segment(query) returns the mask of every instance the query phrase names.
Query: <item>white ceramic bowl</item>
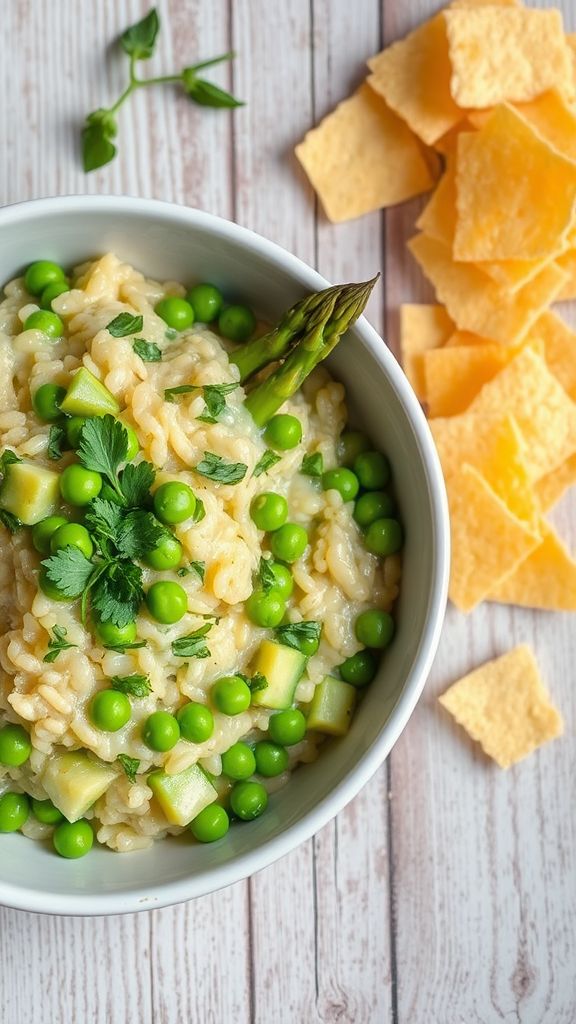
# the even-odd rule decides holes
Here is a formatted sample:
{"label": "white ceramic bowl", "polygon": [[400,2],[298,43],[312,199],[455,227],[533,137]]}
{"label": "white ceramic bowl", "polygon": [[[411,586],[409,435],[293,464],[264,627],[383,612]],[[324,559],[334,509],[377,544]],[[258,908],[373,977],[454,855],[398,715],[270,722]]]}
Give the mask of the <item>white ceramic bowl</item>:
{"label": "white ceramic bowl", "polygon": [[[360,706],[347,737],[328,746],[314,764],[299,768],[288,785],[272,798],[268,812],[253,823],[233,828],[224,842],[205,846],[180,839],[157,842],[151,850],[122,856],[98,847],[80,861],[60,860],[49,847],[16,834],[0,836],[0,904],[37,912],[86,915],[130,912],[168,905],[210,892],[256,872],[310,837],[350,801],[385,759],[406,724],[423,687],[436,649],[445,609],[449,556],[448,514],[441,471],[427,424],[415,397],[390,351],[363,318],[330,358],[329,366],[345,385],[359,423],[391,460],[406,540],[397,633],[378,674]],[[190,281],[200,278],[219,284],[226,295],[247,301],[272,320],[306,292],[327,284],[317,273],[278,246],[242,228],[202,212],[160,202],[116,197],[68,197],[33,201],[0,210],[0,284],[14,277],[33,259],[49,258],[69,266],[110,250],[154,278]]]}

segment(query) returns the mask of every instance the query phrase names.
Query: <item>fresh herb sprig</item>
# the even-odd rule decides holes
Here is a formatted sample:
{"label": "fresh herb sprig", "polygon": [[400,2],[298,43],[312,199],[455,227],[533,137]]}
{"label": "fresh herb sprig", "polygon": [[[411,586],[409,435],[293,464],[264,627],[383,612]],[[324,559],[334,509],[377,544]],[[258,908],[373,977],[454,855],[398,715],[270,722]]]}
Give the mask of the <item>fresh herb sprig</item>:
{"label": "fresh herb sprig", "polygon": [[120,764],[129,780],[132,784],[135,783],[138,770],[140,766],[140,759],[134,758],[122,753],[117,756],[117,760]]}
{"label": "fresh herb sprig", "polygon": [[282,644],[293,648],[299,651],[302,641],[319,641],[322,630],[322,623],[311,620],[294,623],[288,623],[277,627],[275,631],[278,642]]}
{"label": "fresh herb sprig", "polygon": [[151,691],[149,676],[135,673],[127,676],[113,676],[111,682],[112,689],[135,698],[143,698],[149,695]]}
{"label": "fresh herb sprig", "polygon": [[193,102],[201,106],[217,108],[235,108],[244,104],[213,83],[200,77],[198,73],[207,68],[232,59],[234,54],[229,52],[214,58],[186,67],[178,73],[143,79],[138,76],[136,70],[138,62],[149,58],[153,55],[160,28],[160,21],[156,10],[152,8],[143,19],[126,30],[120,37],[120,45],[129,58],[129,83],[115,102],[110,108],[99,108],[88,115],[82,133],[83,166],[86,173],[110,163],[118,153],[114,140],[118,131],[117,114],[120,108],[136,90],[150,86],[168,83],[179,85]]}
{"label": "fresh herb sprig", "polygon": [[258,477],[266,472],[280,461],[281,457],[276,453],[270,449],[266,449],[265,451],[258,461],[251,476]]}
{"label": "fresh herb sprig", "polygon": [[197,418],[198,420],[209,423],[217,423],[220,416],[227,406],[225,397],[240,386],[236,381],[231,383],[200,385],[182,385],[164,390],[164,399],[169,402],[175,402],[178,397],[187,394],[191,394],[196,391],[202,391],[205,404],[205,408]]}
{"label": "fresh herb sprig", "polygon": [[171,647],[174,657],[204,659],[210,657],[210,651],[207,646],[205,638],[212,628],[213,623],[210,622],[189,634],[172,641]]}
{"label": "fresh herb sprig", "polygon": [[216,482],[220,482],[226,484],[234,484],[239,482],[244,479],[247,471],[247,466],[243,463],[233,463],[214,453],[205,451],[203,459],[194,467],[197,473]]}
{"label": "fresh herb sprig", "polygon": [[42,661],[48,663],[54,663],[61,652],[65,650],[77,647],[77,644],[72,644],[66,641],[67,629],[59,625],[55,625],[52,630],[53,635],[48,642],[48,650]]}

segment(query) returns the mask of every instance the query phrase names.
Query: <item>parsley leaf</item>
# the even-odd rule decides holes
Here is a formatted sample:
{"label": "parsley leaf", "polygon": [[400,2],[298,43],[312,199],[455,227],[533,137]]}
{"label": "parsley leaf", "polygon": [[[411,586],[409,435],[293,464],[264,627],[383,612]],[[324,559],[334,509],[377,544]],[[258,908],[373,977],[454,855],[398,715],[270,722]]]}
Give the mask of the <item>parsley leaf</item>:
{"label": "parsley leaf", "polygon": [[126,559],[140,558],[158,546],[159,541],[166,535],[166,528],[158,522],[152,513],[138,509],[134,509],[122,515],[122,522],[115,541],[116,546],[120,555]]}
{"label": "parsley leaf", "polygon": [[171,647],[173,655],[177,657],[194,658],[202,659],[210,657],[210,652],[204,639],[211,629],[214,623],[207,623],[192,633],[172,641]]}
{"label": "parsley leaf", "polygon": [[185,90],[192,100],[199,105],[217,108],[235,108],[245,105],[232,95],[210,81],[196,77],[196,68],[184,68],[182,79]]}
{"label": "parsley leaf", "polygon": [[283,625],[277,627],[275,631],[277,640],[282,644],[300,651],[300,644],[304,641],[319,641],[322,629],[322,623],[315,621],[304,621],[296,623],[290,623]]}
{"label": "parsley leaf", "polygon": [[195,467],[196,472],[205,477],[214,481],[229,484],[234,484],[244,479],[247,471],[247,466],[242,463],[233,463],[229,462],[217,454],[205,451],[203,459]]}
{"label": "parsley leaf", "polygon": [[[123,559],[118,559],[107,564],[92,585],[91,594],[91,605],[103,622],[109,621],[121,628],[134,621],[144,597],[142,569],[134,563]],[[65,548],[64,551],[76,549]]]}
{"label": "parsley leaf", "polygon": [[10,449],[5,449],[0,457],[0,473],[5,476],[9,465],[21,462],[23,461]]}
{"label": "parsley leaf", "polygon": [[303,458],[300,470],[301,473],[312,477],[320,477],[323,472],[323,457],[321,452],[315,452],[317,453],[307,454]]}
{"label": "parsley leaf", "polygon": [[103,475],[116,492],[120,493],[117,475],[120,464],[126,461],[128,446],[128,435],[122,424],[112,416],[108,414],[103,417],[92,417],[87,419],[80,433],[80,444],[78,448],[78,457],[81,463],[85,468],[96,471]]}
{"label": "parsley leaf", "polygon": [[269,684],[267,678],[261,673],[257,672],[256,674],[247,680],[251,693],[261,691],[267,688]]}
{"label": "parsley leaf", "polygon": [[201,421],[212,423],[217,422],[219,417],[226,407],[226,396],[238,388],[239,384],[235,382],[216,385],[204,385],[202,389],[205,403],[205,410],[201,415],[196,418]]}
{"label": "parsley leaf", "polygon": [[128,650],[139,649],[146,647],[148,643],[145,641],[137,641],[133,642],[129,642],[122,644],[105,644],[103,645],[105,649],[114,651],[117,653],[123,653]]}
{"label": "parsley leaf", "polygon": [[156,9],[152,8],[144,18],[124,31],[119,39],[124,52],[137,60],[146,59],[152,56],[160,26],[159,18]]}
{"label": "parsley leaf", "polygon": [[184,577],[194,572],[200,579],[202,583],[204,582],[206,565],[205,561],[191,561],[188,566],[181,567],[177,571],[177,576]]}
{"label": "parsley leaf", "polygon": [[271,567],[271,560],[261,557],[259,566],[258,577],[260,585],[264,593],[267,593],[276,586],[276,578]]}
{"label": "parsley leaf", "polygon": [[129,696],[137,698],[143,698],[149,695],[151,691],[149,676],[135,673],[128,676],[113,676],[111,682],[112,689],[123,693]]}
{"label": "parsley leaf", "polygon": [[56,584],[59,591],[67,597],[75,598],[81,595],[87,588],[91,577],[96,567],[80,550],[71,546],[67,546],[41,563],[45,569],[49,580]]}
{"label": "parsley leaf", "polygon": [[132,347],[135,353],[145,362],[158,362],[162,360],[162,352],[156,343],[147,342],[144,338],[138,338],[134,340]]}
{"label": "parsley leaf", "polygon": [[107,164],[115,157],[117,150],[112,140],[117,135],[117,125],[115,117],[109,110],[101,108],[87,115],[82,134],[83,167],[85,172],[89,172]]}
{"label": "parsley leaf", "polygon": [[42,660],[47,663],[53,663],[62,651],[73,648],[78,646],[65,641],[67,631],[63,626],[55,625],[52,630],[53,636],[49,641],[47,653]]}
{"label": "parsley leaf", "polygon": [[14,533],[22,527],[23,525],[18,518],[8,511],[0,508],[0,522],[12,533]]}
{"label": "parsley leaf", "polygon": [[142,330],[143,324],[143,315],[133,315],[127,312],[122,312],[115,317],[105,328],[115,338],[123,338]]}
{"label": "parsley leaf", "polygon": [[137,464],[129,463],[124,467],[119,476],[120,488],[126,504],[129,508],[145,505],[148,501],[150,489],[154,483],[156,472],[151,463],[144,461]]}
{"label": "parsley leaf", "polygon": [[50,459],[55,460],[59,460],[62,456],[62,443],[66,436],[65,428],[56,424],[52,424],[50,427],[47,452]]}
{"label": "parsley leaf", "polygon": [[268,448],[260,458],[253,471],[252,476],[257,477],[266,472],[282,459],[278,454]]}
{"label": "parsley leaf", "polygon": [[131,783],[135,783],[138,770],[140,766],[140,759],[133,758],[125,754],[118,754],[117,759]]}
{"label": "parsley leaf", "polygon": [[114,543],[123,523],[124,510],[114,502],[97,496],[90,501],[85,516],[85,524],[102,549],[103,542],[108,540]]}
{"label": "parsley leaf", "polygon": [[190,394],[199,389],[197,385],[181,385],[170,388],[164,390],[164,400],[171,403],[175,402],[178,396],[186,394]]}
{"label": "parsley leaf", "polygon": [[205,518],[206,514],[204,503],[197,495],[196,498],[196,503],[195,510],[191,518],[191,523],[196,524],[200,522]]}

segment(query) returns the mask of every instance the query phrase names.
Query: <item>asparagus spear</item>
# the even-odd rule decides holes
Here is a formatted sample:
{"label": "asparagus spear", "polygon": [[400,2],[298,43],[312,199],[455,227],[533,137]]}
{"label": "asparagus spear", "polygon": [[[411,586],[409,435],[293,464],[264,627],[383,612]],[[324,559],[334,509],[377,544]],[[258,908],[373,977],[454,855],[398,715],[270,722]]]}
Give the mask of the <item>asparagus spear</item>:
{"label": "asparagus spear", "polygon": [[318,292],[312,293],[301,300],[284,314],[276,326],[264,336],[255,339],[240,348],[230,356],[230,361],[236,364],[240,370],[242,383],[263,367],[285,356],[304,331],[313,329],[318,323],[326,321],[332,314],[336,306],[339,311],[346,302],[346,297],[353,285],[336,285]]}
{"label": "asparagus spear", "polygon": [[[286,357],[276,370],[249,393],[244,403],[258,427],[264,426],[286,400],[295,393],[315,366],[325,358],[335,346],[344,332],[353,324],[363,311],[379,275],[367,282],[340,286],[336,289],[328,289],[333,293],[320,316],[320,305],[304,330],[300,339],[288,352]],[[316,297],[326,293],[316,293]]]}

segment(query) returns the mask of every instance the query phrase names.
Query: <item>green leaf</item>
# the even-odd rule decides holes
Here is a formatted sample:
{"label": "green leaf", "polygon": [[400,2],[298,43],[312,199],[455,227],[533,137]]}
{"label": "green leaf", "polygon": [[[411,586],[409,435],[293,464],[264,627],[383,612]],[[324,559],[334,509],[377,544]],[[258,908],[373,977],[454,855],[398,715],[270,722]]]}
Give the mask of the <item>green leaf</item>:
{"label": "green leaf", "polygon": [[124,52],[138,60],[146,59],[152,56],[160,26],[159,18],[156,9],[152,8],[142,20],[126,29],[120,37],[120,42]]}
{"label": "green leaf", "polygon": [[214,623],[208,623],[192,633],[178,639],[172,641],[171,647],[173,655],[177,657],[193,658],[202,659],[210,657],[210,652],[204,639],[211,629]]}
{"label": "green leaf", "polygon": [[257,672],[255,675],[248,679],[248,685],[252,693],[261,691],[267,688],[269,684],[267,678],[261,673]]}
{"label": "green leaf", "polygon": [[132,508],[146,505],[150,498],[150,490],[155,480],[156,472],[151,463],[144,461],[136,464],[128,463],[120,474],[119,478],[121,491],[127,507]]}
{"label": "green leaf", "polygon": [[279,462],[281,458],[278,454],[268,448],[260,458],[253,471],[252,476],[254,477],[258,477],[269,470],[273,466]]}
{"label": "green leaf", "polygon": [[299,651],[302,640],[310,640],[319,641],[322,630],[322,623],[315,621],[303,621],[296,623],[290,623],[283,625],[277,627],[275,631],[277,640],[282,644],[293,648]]}
{"label": "green leaf", "polygon": [[222,457],[210,452],[205,451],[203,459],[194,467],[197,473],[216,482],[228,484],[234,484],[244,479],[247,471],[247,466],[242,463],[233,463],[229,462]]}
{"label": "green leaf", "polygon": [[156,343],[149,342],[142,338],[136,338],[133,343],[133,351],[145,362],[158,362],[162,360],[162,352]]}
{"label": "green leaf", "polygon": [[97,566],[75,547],[67,546],[41,563],[45,569],[48,577],[63,595],[74,598],[78,597],[88,588],[91,577]]}
{"label": "green leaf", "polygon": [[115,544],[118,533],[121,528],[125,510],[112,501],[97,496],[89,503],[85,516],[85,524],[91,534],[101,547],[103,542],[109,541]]}
{"label": "green leaf", "polygon": [[170,388],[164,390],[164,399],[168,402],[175,402],[178,396],[191,393],[200,389],[195,385],[181,385]]}
{"label": "green leaf", "polygon": [[108,563],[93,585],[91,591],[91,605],[103,622],[109,621],[121,628],[134,621],[144,598],[142,569],[134,563],[123,559],[118,559]]}
{"label": "green leaf", "polygon": [[129,642],[122,644],[105,644],[103,645],[105,649],[114,651],[118,653],[123,653],[129,650],[141,649],[148,646],[146,641],[136,641],[134,642]]}
{"label": "green leaf", "polygon": [[140,759],[133,758],[125,754],[118,754],[117,759],[131,783],[135,783],[138,770],[140,766]]}
{"label": "green leaf", "polygon": [[243,102],[238,100],[232,95],[213,83],[206,80],[197,78],[193,68],[186,68],[182,73],[182,79],[185,91],[196,104],[214,108],[235,108],[243,106]]}
{"label": "green leaf", "polygon": [[65,650],[77,647],[77,645],[69,643],[65,639],[67,632],[65,628],[59,625],[55,625],[52,630],[53,636],[49,641],[47,654],[43,657],[43,661],[47,663],[54,663],[60,653]]}
{"label": "green leaf", "polygon": [[314,453],[305,455],[302,461],[300,472],[305,475],[313,477],[320,477],[323,472],[323,457],[321,452]]}
{"label": "green leaf", "polygon": [[122,312],[115,317],[105,328],[115,338],[121,338],[129,336],[141,330],[143,326],[143,315],[133,315],[127,312]]}
{"label": "green leaf", "polygon": [[87,123],[82,132],[82,143],[83,169],[87,173],[106,165],[113,160],[117,152],[117,148],[111,140],[111,133],[103,122],[89,123],[87,118]]}
{"label": "green leaf", "polygon": [[22,522],[18,518],[8,511],[0,508],[0,522],[13,534],[23,526]]}
{"label": "green leaf", "polygon": [[128,435],[123,425],[111,415],[107,414],[103,417],[92,417],[87,419],[80,433],[80,444],[78,450],[78,457],[82,465],[86,468],[101,473],[114,489],[118,491],[117,473],[119,465],[126,460],[128,445]]}
{"label": "green leaf", "polygon": [[50,459],[55,460],[59,460],[62,456],[62,442],[65,440],[66,434],[65,428],[56,424],[52,424],[50,427],[47,452]]}
{"label": "green leaf", "polygon": [[196,524],[200,522],[205,518],[206,514],[204,502],[196,495],[196,503],[195,510],[191,518],[191,523]]}
{"label": "green leaf", "polygon": [[22,462],[22,459],[17,456],[11,449],[5,449],[0,457],[0,473],[5,476],[8,468],[8,467],[13,464]]}
{"label": "green leaf", "polygon": [[159,541],[166,535],[166,528],[158,522],[152,513],[139,509],[134,509],[121,515],[122,521],[115,542],[120,556],[127,559],[140,558],[158,546]]}
{"label": "green leaf", "polygon": [[238,388],[239,384],[235,382],[216,385],[204,385],[202,389],[205,403],[205,411],[197,418],[202,421],[212,423],[217,422],[219,417],[226,407],[226,396]]}
{"label": "green leaf", "polygon": [[266,593],[267,593],[276,586],[276,579],[271,568],[271,560],[261,557],[260,560],[258,574],[258,579],[261,589]]}
{"label": "green leaf", "polygon": [[188,566],[183,566],[177,570],[177,576],[184,577],[194,572],[200,579],[202,583],[204,582],[206,565],[205,561],[191,561]]}
{"label": "green leaf", "polygon": [[151,691],[149,676],[135,673],[128,676],[113,676],[111,682],[112,689],[123,693],[129,696],[137,698],[143,698],[149,695]]}

